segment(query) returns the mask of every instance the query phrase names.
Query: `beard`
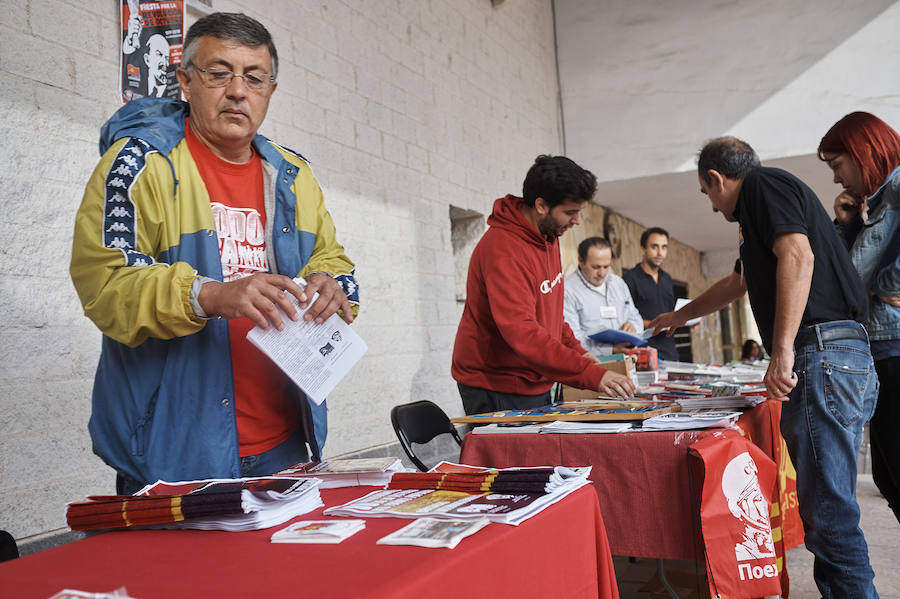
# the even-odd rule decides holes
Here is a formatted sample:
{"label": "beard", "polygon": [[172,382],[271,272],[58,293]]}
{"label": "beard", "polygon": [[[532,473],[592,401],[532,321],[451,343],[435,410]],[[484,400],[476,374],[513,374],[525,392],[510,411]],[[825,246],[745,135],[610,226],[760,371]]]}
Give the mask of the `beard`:
{"label": "beard", "polygon": [[549,213],[538,222],[538,229],[547,241],[552,241],[562,235],[568,228],[568,226],[558,224],[552,216]]}

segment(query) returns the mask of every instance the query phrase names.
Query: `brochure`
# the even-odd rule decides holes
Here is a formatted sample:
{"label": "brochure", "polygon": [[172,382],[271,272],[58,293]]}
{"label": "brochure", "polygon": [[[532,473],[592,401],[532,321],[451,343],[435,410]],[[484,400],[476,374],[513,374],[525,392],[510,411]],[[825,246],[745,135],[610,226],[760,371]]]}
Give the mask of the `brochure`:
{"label": "brochure", "polygon": [[294,523],[283,529],[276,531],[271,538],[272,543],[319,543],[334,544],[339,543],[365,528],[365,521],[357,519],[351,520],[305,520]]}
{"label": "brochure", "polygon": [[484,493],[480,494],[424,489],[402,489],[375,491],[363,497],[340,506],[325,509],[325,515],[359,517],[390,517],[411,518],[430,517],[442,519],[454,519],[475,520],[483,516],[494,522],[517,525],[589,482],[585,482],[552,494],[528,494]]}
{"label": "brochure", "polygon": [[480,518],[476,520],[444,520],[433,518],[421,518],[378,540],[376,544],[409,545],[433,548],[455,548],[461,540],[479,531],[491,522],[486,518]]}
{"label": "brochure", "polygon": [[[685,298],[677,298],[675,306],[675,311],[676,311],[688,305],[692,300]],[[684,326],[689,327],[693,326],[701,322],[701,317],[696,317],[698,318],[691,319],[685,322]]]}
{"label": "brochure", "polygon": [[[533,516],[577,489],[591,483],[587,478],[591,467],[579,468],[543,467],[539,468],[517,468],[503,469],[498,472],[520,471],[552,471],[545,493],[488,492],[478,493],[430,489],[391,489],[376,491],[342,505],[326,508],[324,514],[329,516],[418,518],[427,517],[449,520],[476,520],[484,516],[493,522],[516,525]],[[499,471],[478,467],[442,462],[426,474],[457,473],[485,474]]]}
{"label": "brochure", "polygon": [[[266,330],[256,326],[247,333],[247,339],[264,353],[317,404],[321,404],[327,396],[367,351],[367,344],[335,313],[322,324],[304,320],[301,316],[305,313],[293,295],[288,295],[301,317],[295,322],[281,312],[284,329],[280,331],[271,325]],[[306,281],[296,277],[295,282],[305,289]],[[319,294],[315,294],[308,305],[313,304]]]}

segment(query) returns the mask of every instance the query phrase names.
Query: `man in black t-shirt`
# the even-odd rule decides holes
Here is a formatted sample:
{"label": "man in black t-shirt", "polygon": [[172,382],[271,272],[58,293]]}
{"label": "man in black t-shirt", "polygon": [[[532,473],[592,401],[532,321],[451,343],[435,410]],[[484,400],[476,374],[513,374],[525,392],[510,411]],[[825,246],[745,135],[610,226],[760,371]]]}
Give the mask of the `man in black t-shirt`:
{"label": "man in black t-shirt", "polygon": [[[675,306],[675,298],[671,276],[660,267],[667,255],[669,236],[667,231],[658,227],[651,227],[644,231],[640,239],[642,259],[636,266],[623,274],[623,279],[627,285],[637,308],[641,315],[645,326],[659,314],[672,311]],[[679,359],[674,337],[663,334],[657,334],[648,340],[649,346],[656,348],[660,359],[675,361]]]}
{"label": "man in black t-shirt", "polygon": [[739,244],[740,258],[734,270],[683,309],[654,318],[649,327],[673,329],[689,319],[719,310],[749,291],[750,302],[765,347],[772,358],[764,379],[770,399],[783,400],[781,430],[797,472],[797,489],[807,548],[815,555],[814,579],[824,597],[877,597],[866,542],[859,525],[859,508],[855,497],[856,463],[863,427],[874,411],[878,384],[864,327],[867,309],[866,291],[820,202],[810,188],[785,170],[761,167],[757,156],[748,143],[726,136],[710,141],[700,153],[698,164],[700,189],[727,221],[740,223]]}

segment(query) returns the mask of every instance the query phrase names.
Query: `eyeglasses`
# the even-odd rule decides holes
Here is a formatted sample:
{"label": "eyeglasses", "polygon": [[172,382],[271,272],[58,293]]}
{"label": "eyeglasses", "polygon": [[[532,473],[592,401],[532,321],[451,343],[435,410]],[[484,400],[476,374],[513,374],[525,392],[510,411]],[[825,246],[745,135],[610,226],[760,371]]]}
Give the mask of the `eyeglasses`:
{"label": "eyeglasses", "polygon": [[235,77],[241,77],[249,90],[260,91],[267,89],[274,83],[275,79],[274,75],[253,72],[241,74],[237,74],[229,70],[213,68],[205,69],[190,64],[188,68],[193,68],[201,74],[201,78],[205,85],[212,87],[224,87],[230,84]]}

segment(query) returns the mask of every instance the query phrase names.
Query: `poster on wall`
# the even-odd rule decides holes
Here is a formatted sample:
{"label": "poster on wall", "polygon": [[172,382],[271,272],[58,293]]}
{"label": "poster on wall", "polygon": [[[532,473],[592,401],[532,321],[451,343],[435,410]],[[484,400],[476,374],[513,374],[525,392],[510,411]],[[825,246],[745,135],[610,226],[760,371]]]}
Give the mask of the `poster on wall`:
{"label": "poster on wall", "polygon": [[161,97],[180,98],[180,91],[175,72],[181,61],[184,32],[184,0],[155,1],[145,0],[121,0],[121,27],[122,31],[121,58],[121,95],[123,102],[144,97]]}

